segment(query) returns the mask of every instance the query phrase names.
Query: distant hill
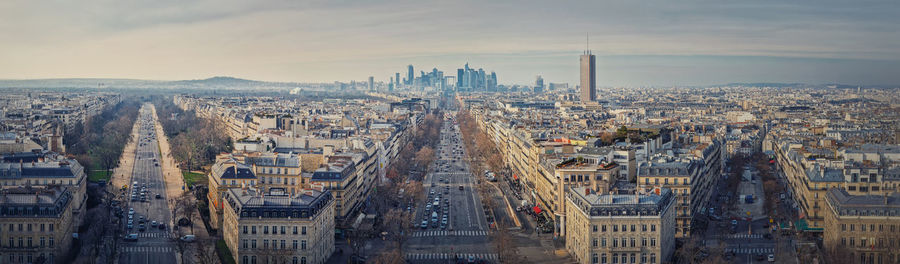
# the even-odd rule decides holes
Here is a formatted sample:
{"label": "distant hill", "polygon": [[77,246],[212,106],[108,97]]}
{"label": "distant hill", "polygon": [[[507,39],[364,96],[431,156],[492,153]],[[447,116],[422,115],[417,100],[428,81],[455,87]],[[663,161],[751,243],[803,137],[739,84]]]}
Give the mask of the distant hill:
{"label": "distant hill", "polygon": [[225,76],[217,76],[211,78],[195,80],[185,80],[173,81],[167,82],[173,84],[180,84],[203,85],[214,85],[229,86],[240,85],[245,86],[264,85],[268,82],[257,81]]}

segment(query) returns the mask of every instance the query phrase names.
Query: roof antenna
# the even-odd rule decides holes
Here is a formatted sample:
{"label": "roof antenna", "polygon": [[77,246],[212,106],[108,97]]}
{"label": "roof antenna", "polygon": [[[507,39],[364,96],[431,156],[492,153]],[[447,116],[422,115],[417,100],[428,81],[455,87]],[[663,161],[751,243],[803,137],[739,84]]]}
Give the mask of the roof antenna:
{"label": "roof antenna", "polygon": [[586,33],[586,46],[585,55],[590,54],[589,43],[589,33]]}

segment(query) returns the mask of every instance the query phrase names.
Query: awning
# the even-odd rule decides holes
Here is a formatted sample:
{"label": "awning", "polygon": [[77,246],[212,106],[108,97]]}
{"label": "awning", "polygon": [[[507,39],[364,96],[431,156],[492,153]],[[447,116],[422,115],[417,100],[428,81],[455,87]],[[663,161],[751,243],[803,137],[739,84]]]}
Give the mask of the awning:
{"label": "awning", "polygon": [[535,214],[539,214],[543,211],[538,207],[540,206],[535,206],[534,205],[533,210]]}
{"label": "awning", "polygon": [[516,174],[513,174],[513,178],[517,180],[518,180],[518,178]]}

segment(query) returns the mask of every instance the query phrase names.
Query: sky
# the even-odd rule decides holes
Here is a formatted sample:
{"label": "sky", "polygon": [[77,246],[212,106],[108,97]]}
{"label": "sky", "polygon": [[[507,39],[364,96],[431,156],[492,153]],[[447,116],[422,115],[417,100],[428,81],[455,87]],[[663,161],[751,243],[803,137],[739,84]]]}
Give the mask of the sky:
{"label": "sky", "polygon": [[417,71],[437,68],[452,76],[464,64],[497,72],[500,84],[532,84],[538,74],[548,82],[578,82],[578,57],[587,48],[586,37],[590,36],[590,49],[597,57],[597,86],[622,86],[626,87],[721,84],[735,82],[789,82],[900,85],[900,1],[782,1],[671,1],[667,0],[617,1],[596,0],[588,1],[351,1],[283,0],[261,1],[216,0],[46,0],[0,0],[0,79],[75,78],[126,78],[160,80],[202,79],[214,76],[228,76],[265,81],[326,82],[374,79],[385,82],[398,71],[404,77],[408,63],[414,65]]}

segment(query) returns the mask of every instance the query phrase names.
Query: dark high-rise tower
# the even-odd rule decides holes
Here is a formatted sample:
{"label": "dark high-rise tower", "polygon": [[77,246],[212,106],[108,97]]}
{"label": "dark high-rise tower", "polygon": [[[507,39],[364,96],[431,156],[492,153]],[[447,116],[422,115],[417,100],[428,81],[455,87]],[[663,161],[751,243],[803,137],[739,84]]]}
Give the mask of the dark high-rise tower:
{"label": "dark high-rise tower", "polygon": [[413,65],[408,65],[408,69],[407,82],[406,84],[408,85],[412,85],[414,81],[414,69]]}
{"label": "dark high-rise tower", "polygon": [[581,82],[580,93],[582,102],[592,102],[597,100],[596,96],[595,63],[595,55],[592,54],[588,48],[580,58],[580,84]]}

